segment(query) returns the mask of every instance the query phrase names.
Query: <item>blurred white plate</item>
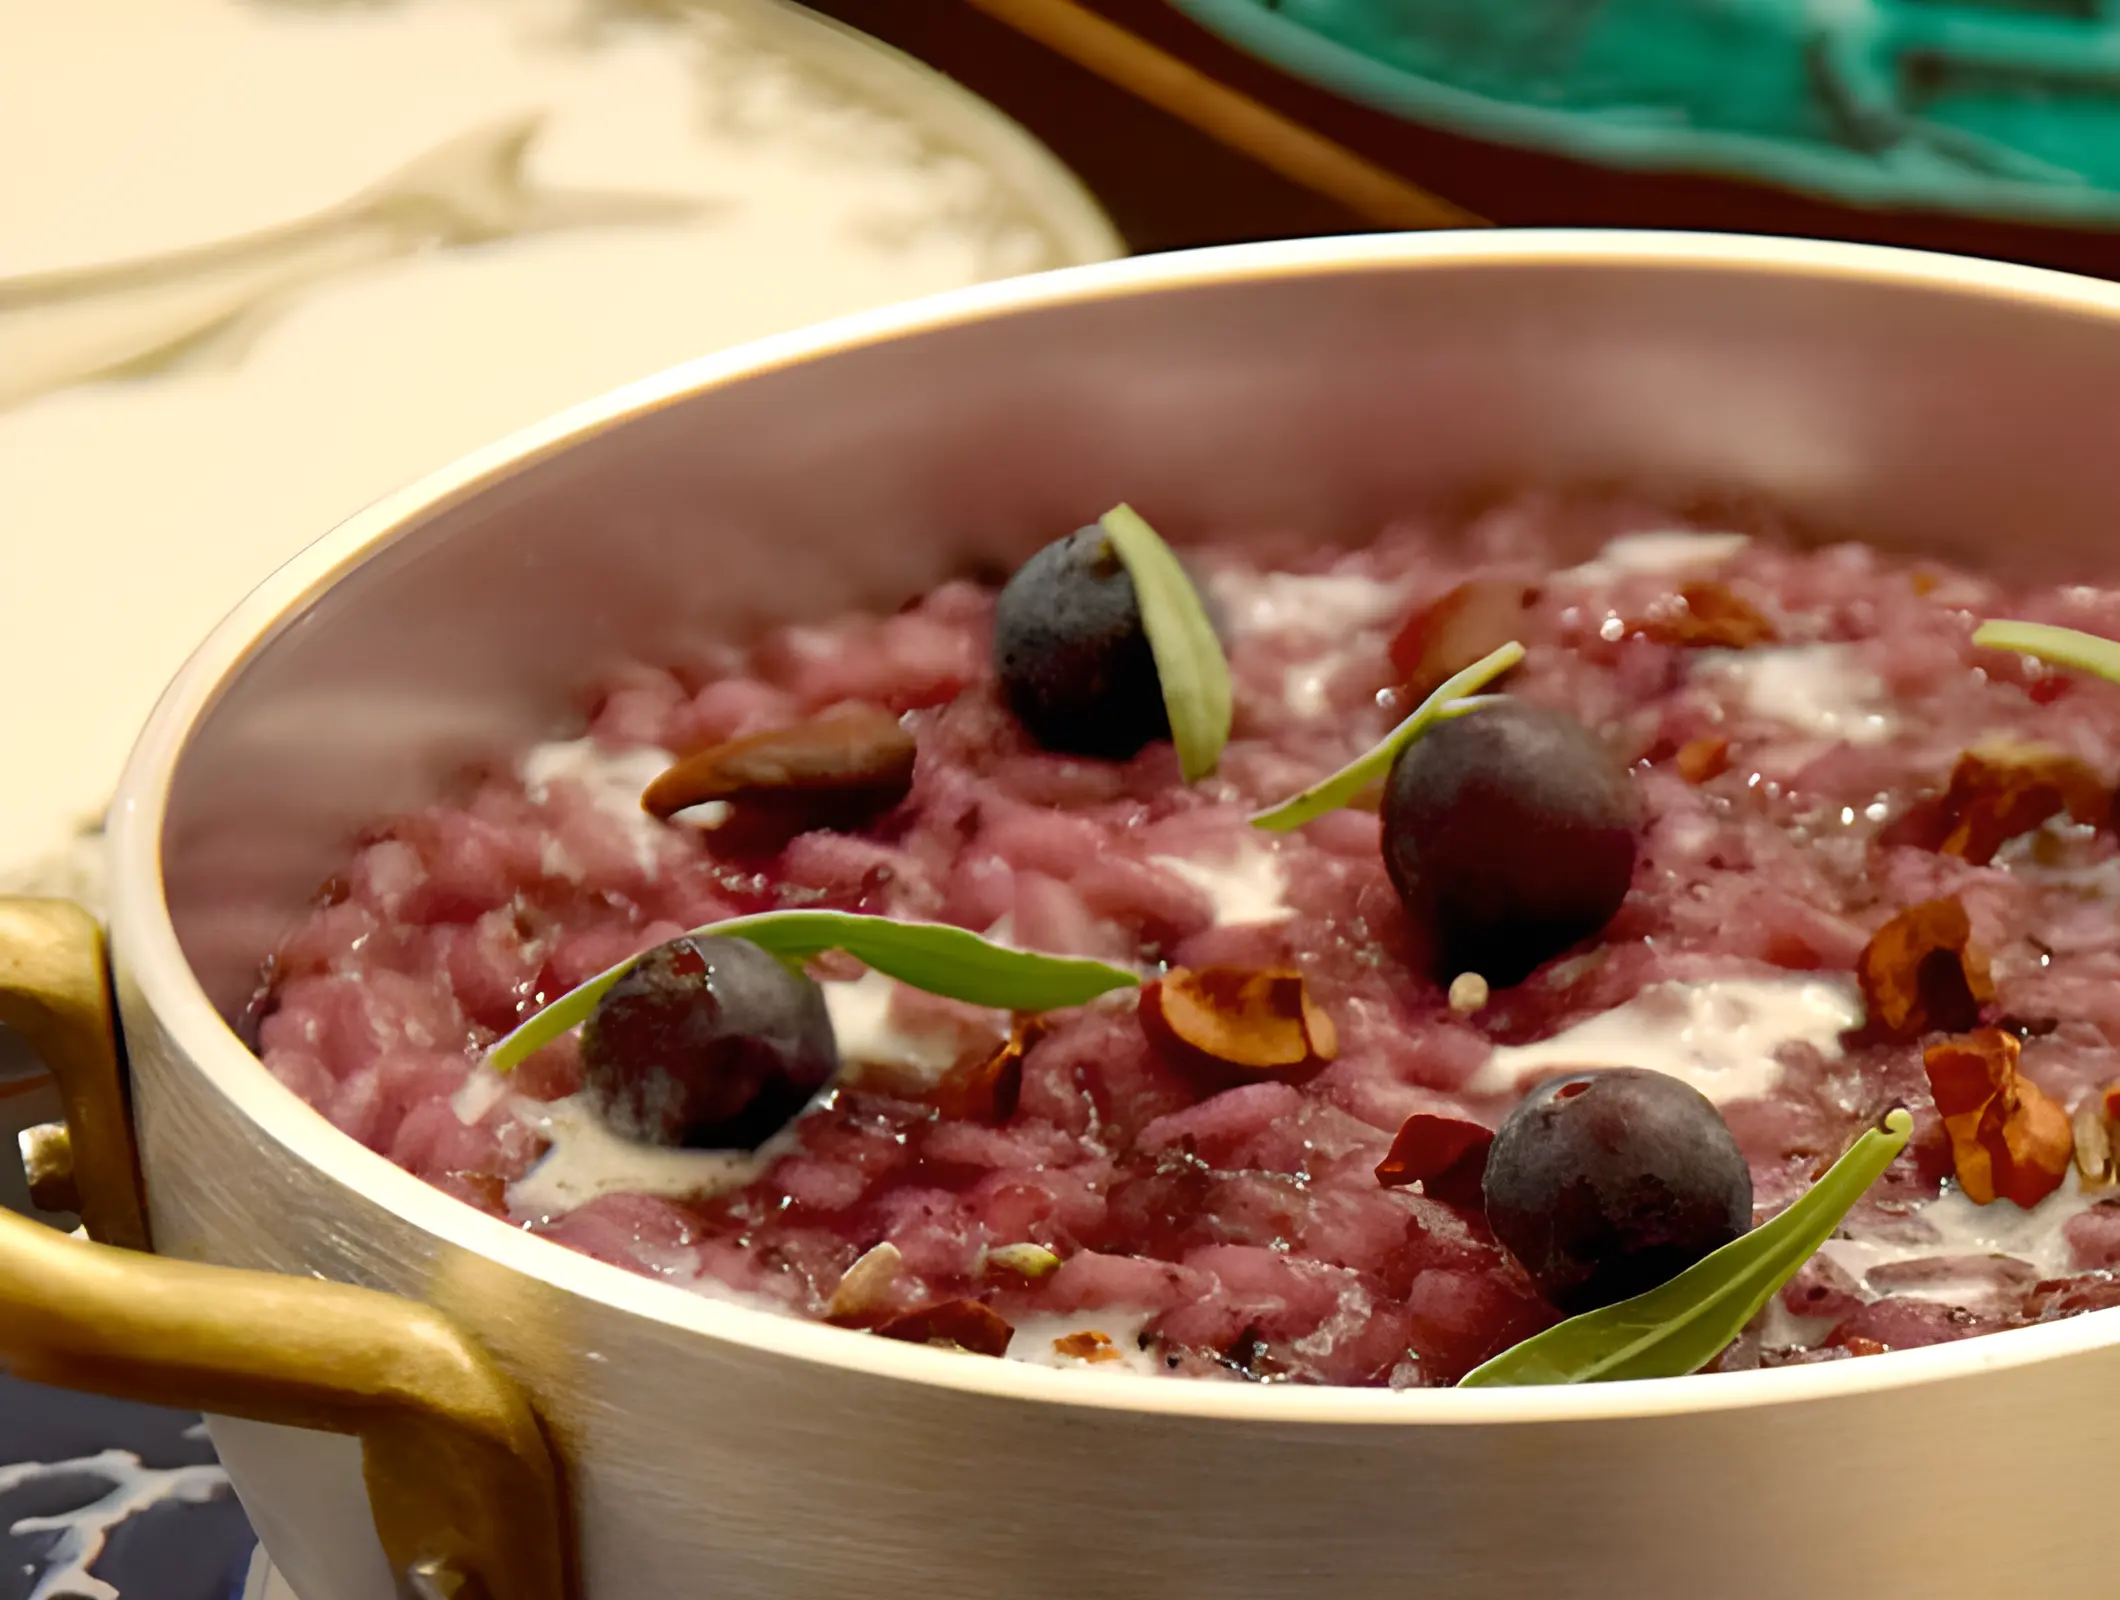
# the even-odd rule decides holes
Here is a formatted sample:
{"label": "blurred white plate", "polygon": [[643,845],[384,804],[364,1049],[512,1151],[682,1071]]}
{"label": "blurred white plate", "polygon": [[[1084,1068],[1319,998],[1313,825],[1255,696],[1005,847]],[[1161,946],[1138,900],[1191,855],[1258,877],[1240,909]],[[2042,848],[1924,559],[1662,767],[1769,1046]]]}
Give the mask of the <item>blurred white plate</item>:
{"label": "blurred white plate", "polygon": [[[71,888],[66,842],[99,807],[138,724],[185,652],[255,580],[357,507],[434,466],[576,399],[704,351],[875,303],[1121,252],[1115,233],[1079,184],[1020,128],[937,73],[808,13],[769,0],[69,0],[0,8],[0,612],[0,887]],[[139,375],[95,378],[129,361]]]}

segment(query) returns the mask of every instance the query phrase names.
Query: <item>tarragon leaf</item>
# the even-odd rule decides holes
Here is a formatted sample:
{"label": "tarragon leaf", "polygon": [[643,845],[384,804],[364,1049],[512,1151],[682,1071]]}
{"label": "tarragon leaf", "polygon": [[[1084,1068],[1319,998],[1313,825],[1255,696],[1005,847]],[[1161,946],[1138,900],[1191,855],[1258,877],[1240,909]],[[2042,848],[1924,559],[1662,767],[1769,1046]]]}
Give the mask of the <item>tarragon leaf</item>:
{"label": "tarragon leaf", "polygon": [[1992,620],[1982,623],[1972,635],[1975,646],[2010,651],[2034,657],[2048,663],[2085,671],[2120,683],[2120,642],[2069,628],[2026,621]]}
{"label": "tarragon leaf", "polygon": [[1233,697],[1227,661],[1207,610],[1180,561],[1147,522],[1129,506],[1121,503],[1098,520],[1133,583],[1185,782],[1197,782],[1213,773],[1229,737],[1233,716]]}
{"label": "tarragon leaf", "polygon": [[1520,642],[1511,641],[1446,680],[1375,746],[1333,774],[1284,801],[1251,816],[1252,826],[1271,831],[1288,831],[1344,805],[1387,775],[1398,754],[1436,723],[1479,709],[1499,697],[1475,697],[1476,691],[1522,661],[1525,651]]}
{"label": "tarragon leaf", "polygon": [[[691,935],[738,936],[787,961],[800,962],[832,949],[842,950],[874,969],[920,990],[998,1009],[1037,1012],[1078,1005],[1114,989],[1139,984],[1136,974],[1098,961],[1013,949],[951,925],[822,910],[789,910],[736,917],[690,930]],[[601,972],[546,1005],[489,1049],[485,1063],[503,1074],[537,1049],[585,1021],[603,995],[639,958],[633,957]]]}
{"label": "tarragon leaf", "polygon": [[1573,1317],[1502,1352],[1460,1379],[1460,1387],[1563,1384],[1683,1376],[1708,1365],[1836,1230],[1842,1219],[1906,1146],[1913,1127],[1909,1112],[1894,1108],[1879,1128],[1871,1128],[1808,1190],[1781,1213],[1645,1294]]}

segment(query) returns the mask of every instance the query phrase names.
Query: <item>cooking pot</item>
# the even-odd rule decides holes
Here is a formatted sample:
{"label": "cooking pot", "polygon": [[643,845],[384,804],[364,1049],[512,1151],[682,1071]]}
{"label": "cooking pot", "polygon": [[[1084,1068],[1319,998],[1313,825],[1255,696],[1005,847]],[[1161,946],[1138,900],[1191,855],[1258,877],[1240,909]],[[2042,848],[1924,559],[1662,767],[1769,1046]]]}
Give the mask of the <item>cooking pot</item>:
{"label": "cooking pot", "polygon": [[1815,532],[2020,569],[2079,569],[2108,548],[2120,499],[2120,289],[2031,270],[1848,246],[1722,237],[1487,232],[1285,243],[1118,263],[958,292],[696,361],[565,413],[362,513],[268,580],[184,666],[143,733],[112,807],[109,963],[92,920],[57,902],[9,902],[0,916],[0,1014],[43,1052],[63,1085],[68,1123],[25,1140],[42,1203],[78,1207],[93,1243],[0,1218],[0,1356],[27,1377],[199,1407],[272,1557],[305,1600],[385,1600],[396,1589],[502,1600],[1013,1596],[1982,1595],[2103,1591],[2120,1419],[2120,1312],[1940,1346],[1794,1369],[1572,1388],[1376,1393],[1058,1371],[905,1345],[714,1300],[588,1259],[457,1203],[344,1136],[265,1072],[236,1033],[262,960],[368,821],[428,799],[456,773],[567,729],[579,688],[613,664],[856,604],[891,606],[955,572],[999,569],[1124,497],[1174,537],[1361,539],[1394,513],[1533,486],[1626,486],[1681,500],[1766,496]]}

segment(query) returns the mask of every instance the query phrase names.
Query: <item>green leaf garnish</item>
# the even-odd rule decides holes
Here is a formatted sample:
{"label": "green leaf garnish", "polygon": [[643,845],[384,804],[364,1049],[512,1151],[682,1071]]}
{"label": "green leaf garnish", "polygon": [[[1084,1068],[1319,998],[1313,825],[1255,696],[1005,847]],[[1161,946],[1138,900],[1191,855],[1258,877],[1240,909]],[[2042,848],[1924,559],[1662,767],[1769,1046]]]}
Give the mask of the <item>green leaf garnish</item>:
{"label": "green leaf garnish", "polygon": [[1270,831],[1288,831],[1344,805],[1387,774],[1398,754],[1437,722],[1468,713],[1492,702],[1493,697],[1471,698],[1477,690],[1520,662],[1526,653],[1520,642],[1510,641],[1445,681],[1374,747],[1338,771],[1283,802],[1254,814],[1249,820],[1253,826]]}
{"label": "green leaf garnish", "polygon": [[1185,782],[1196,782],[1212,774],[1229,736],[1234,712],[1227,660],[1205,607],[1180,561],[1144,519],[1123,502],[1101,517],[1098,523],[1132,579]]}
{"label": "green leaf garnish", "polygon": [[[738,917],[688,930],[690,935],[738,936],[787,961],[800,962],[832,949],[843,950],[872,968],[917,989],[997,1009],[1038,1012],[1082,1004],[1110,990],[1139,984],[1137,975],[1098,961],[1012,949],[955,926],[833,911],[789,910]],[[605,970],[549,1003],[488,1049],[485,1064],[503,1074],[531,1053],[585,1021],[605,992],[638,960],[636,956]]]}
{"label": "green leaf garnish", "polygon": [[1656,1288],[1634,1298],[1573,1317],[1502,1352],[1462,1378],[1459,1386],[1505,1386],[1578,1383],[1681,1376],[1698,1371],[1715,1358],[1834,1232],[1846,1214],[1906,1146],[1913,1127],[1909,1112],[1894,1108],[1881,1128],[1868,1129],[1831,1169],[1784,1211]]}
{"label": "green leaf garnish", "polygon": [[1982,623],[1972,635],[1974,645],[2026,654],[2053,664],[2085,671],[2120,683],[2120,643],[2100,636],[2058,626],[2024,621],[1993,620]]}

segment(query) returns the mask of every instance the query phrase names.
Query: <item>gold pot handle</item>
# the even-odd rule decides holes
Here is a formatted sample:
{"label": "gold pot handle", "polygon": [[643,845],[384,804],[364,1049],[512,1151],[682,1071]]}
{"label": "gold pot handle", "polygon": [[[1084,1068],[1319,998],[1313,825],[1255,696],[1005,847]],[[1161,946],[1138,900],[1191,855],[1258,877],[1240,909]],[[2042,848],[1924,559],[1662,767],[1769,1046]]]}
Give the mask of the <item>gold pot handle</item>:
{"label": "gold pot handle", "polygon": [[[575,1591],[567,1510],[552,1452],[522,1392],[454,1321],[429,1305],[379,1291],[286,1275],[171,1260],[79,1239],[0,1209],[0,1364],[24,1379],[116,1397],[358,1436],[377,1535],[408,1593],[462,1600],[567,1600]],[[85,912],[65,902],[0,899],[0,1019],[23,1034],[55,1070],[67,1110],[80,1214],[104,1237],[145,1239],[136,1163],[124,1102],[100,932]]]}
{"label": "gold pot handle", "polygon": [[0,897],[0,1022],[15,1031],[43,1059],[59,1090],[66,1124],[33,1130],[23,1136],[23,1155],[34,1201],[44,1209],[77,1213],[92,1239],[141,1250],[149,1248],[138,1166],[127,1103],[101,928],[83,908],[66,900]]}

